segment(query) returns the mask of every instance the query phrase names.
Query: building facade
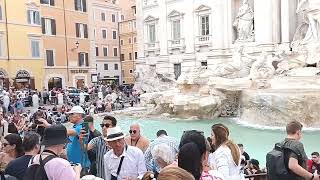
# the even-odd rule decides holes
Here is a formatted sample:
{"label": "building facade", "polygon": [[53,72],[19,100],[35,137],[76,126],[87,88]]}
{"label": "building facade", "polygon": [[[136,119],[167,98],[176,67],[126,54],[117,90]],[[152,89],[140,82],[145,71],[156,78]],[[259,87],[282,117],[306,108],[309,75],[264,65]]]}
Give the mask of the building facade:
{"label": "building facade", "polygon": [[88,4],[86,0],[77,0],[73,1],[65,0],[41,0],[41,9],[42,15],[41,19],[42,25],[42,32],[44,39],[44,47],[45,61],[44,65],[45,73],[44,87],[50,89],[54,87],[62,88],[69,87],[73,87],[80,88],[91,85],[91,80],[94,75],[95,77],[95,64],[90,56],[89,26],[88,9]]}
{"label": "building facade", "polygon": [[[261,52],[261,49],[272,52],[278,44],[288,45],[293,38],[299,20],[296,15],[297,1],[281,0],[267,0],[263,1],[253,0],[244,1],[240,0],[160,0],[145,0],[141,1],[137,1],[137,16],[138,42],[140,42],[138,48],[139,58],[136,64],[137,69],[143,69],[147,66],[152,66],[159,73],[168,74],[177,79],[181,73],[187,71],[191,68],[205,66],[208,68],[214,67],[218,63],[224,63],[232,60],[232,52],[235,47],[245,44],[245,51],[252,54]],[[252,39],[244,42],[238,42],[237,31],[235,24],[240,7],[252,9]]]}
{"label": "building facade", "polygon": [[90,57],[95,65],[97,75],[97,79],[102,83],[106,83],[106,84],[114,82],[114,83],[118,84],[122,82],[121,75],[121,69],[119,43],[119,30],[118,26],[120,9],[116,1],[92,0],[87,3],[89,3],[89,15],[90,45],[91,53]]}
{"label": "building facade", "polygon": [[20,0],[2,0],[0,3],[1,8],[0,17],[0,85],[8,88],[12,86],[18,89],[26,88],[39,89],[43,88],[43,79],[44,75],[43,64],[44,55],[41,50],[43,46],[40,15],[40,0],[25,1],[21,2]]}
{"label": "building facade", "polygon": [[123,0],[119,2],[121,9],[121,20],[119,24],[120,36],[120,57],[122,69],[123,82],[121,83],[128,84],[134,84],[135,80],[134,76],[135,66],[135,62],[138,58],[138,51],[137,44],[138,46],[137,35],[136,12],[136,1],[134,0]]}

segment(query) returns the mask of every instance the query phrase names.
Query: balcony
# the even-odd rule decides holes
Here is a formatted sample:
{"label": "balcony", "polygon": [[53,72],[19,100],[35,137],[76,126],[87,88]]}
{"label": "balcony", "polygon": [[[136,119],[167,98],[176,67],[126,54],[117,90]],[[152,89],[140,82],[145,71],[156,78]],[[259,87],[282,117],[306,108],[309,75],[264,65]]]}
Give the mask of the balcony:
{"label": "balcony", "polygon": [[195,42],[196,50],[199,51],[200,49],[200,47],[202,47],[206,46],[211,47],[212,45],[212,39],[211,35],[203,35],[201,36],[197,36],[196,39],[196,44]]}
{"label": "balcony", "polygon": [[149,56],[149,54],[153,52],[155,55],[159,55],[160,53],[160,49],[159,42],[147,42],[149,43],[145,43],[145,49],[144,47],[145,51],[145,55],[148,56]]}
{"label": "balcony", "polygon": [[180,51],[182,54],[185,50],[185,39],[183,38],[179,38],[181,39],[169,40],[168,41],[168,50],[171,55],[173,52],[173,50],[180,50]]}

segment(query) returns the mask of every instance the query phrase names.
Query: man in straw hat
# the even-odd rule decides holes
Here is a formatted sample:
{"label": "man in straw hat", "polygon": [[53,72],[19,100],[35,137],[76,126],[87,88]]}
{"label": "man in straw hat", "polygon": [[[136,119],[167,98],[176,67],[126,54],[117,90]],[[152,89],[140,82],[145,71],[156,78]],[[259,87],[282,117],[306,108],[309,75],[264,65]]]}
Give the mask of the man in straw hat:
{"label": "man in straw hat", "polygon": [[108,128],[107,136],[106,140],[111,148],[111,150],[107,152],[104,156],[105,172],[105,180],[111,180],[122,179],[133,180],[142,179],[142,178],[146,171],[144,156],[142,152],[139,148],[131,146],[127,146],[124,139],[125,135],[119,127]]}

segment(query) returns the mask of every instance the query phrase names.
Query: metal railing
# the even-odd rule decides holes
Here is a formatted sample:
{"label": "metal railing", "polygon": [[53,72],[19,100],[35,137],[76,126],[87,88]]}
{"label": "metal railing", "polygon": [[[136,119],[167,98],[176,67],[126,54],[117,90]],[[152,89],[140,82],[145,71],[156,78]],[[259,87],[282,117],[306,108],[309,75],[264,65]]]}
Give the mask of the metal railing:
{"label": "metal railing", "polygon": [[245,175],[245,179],[255,178],[259,178],[259,180],[268,180],[268,174],[266,173],[259,173],[259,174]]}

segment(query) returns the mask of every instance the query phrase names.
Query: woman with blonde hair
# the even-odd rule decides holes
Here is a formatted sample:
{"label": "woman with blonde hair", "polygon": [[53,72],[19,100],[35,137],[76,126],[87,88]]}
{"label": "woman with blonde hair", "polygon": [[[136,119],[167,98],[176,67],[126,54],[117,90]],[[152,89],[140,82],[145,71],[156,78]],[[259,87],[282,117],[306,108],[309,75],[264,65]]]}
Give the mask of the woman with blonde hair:
{"label": "woman with blonde hair", "polygon": [[195,180],[195,179],[192,174],[191,174],[185,170],[181,168],[177,167],[168,167],[163,169],[162,169],[159,174],[157,179],[155,178],[153,173],[151,172],[147,172],[142,179],[143,180]]}
{"label": "woman with blonde hair", "polygon": [[211,137],[212,139],[212,143],[214,147],[215,151],[212,156],[209,163],[212,167],[222,173],[226,179],[230,180],[234,179],[235,180],[244,179],[242,173],[241,175],[240,166],[241,156],[239,147],[229,139],[229,130],[225,125],[221,124],[214,124],[211,129],[212,129]]}

